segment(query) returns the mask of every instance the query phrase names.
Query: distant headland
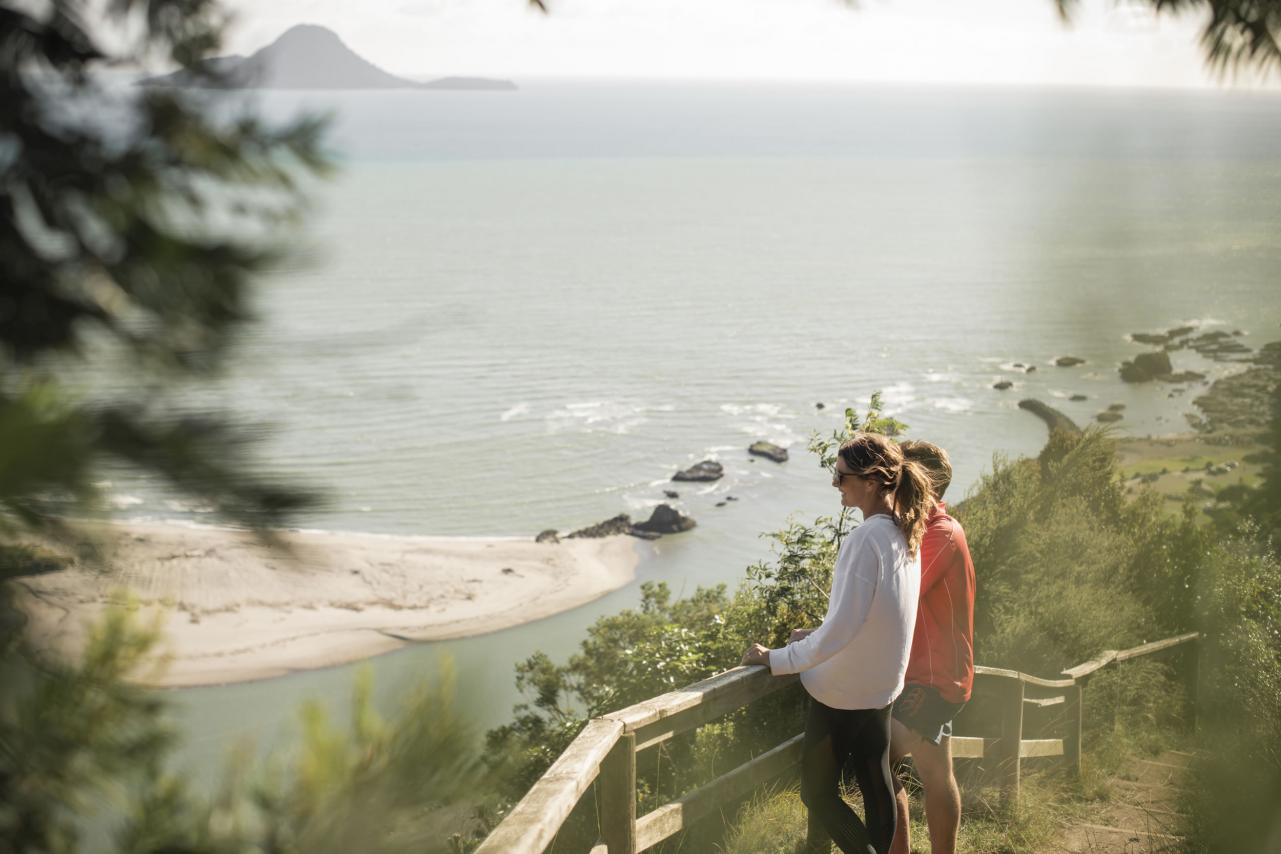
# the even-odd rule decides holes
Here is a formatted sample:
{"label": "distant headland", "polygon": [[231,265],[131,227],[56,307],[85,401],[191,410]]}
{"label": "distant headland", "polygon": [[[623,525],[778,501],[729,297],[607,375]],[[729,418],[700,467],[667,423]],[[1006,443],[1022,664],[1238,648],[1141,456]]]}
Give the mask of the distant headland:
{"label": "distant headland", "polygon": [[[408,89],[453,90],[516,90],[516,85],[510,80],[450,76],[426,82],[414,81],[388,73],[351,50],[336,33],[322,26],[303,24],[290,28],[269,45],[247,57],[236,55],[214,58],[206,61],[206,67],[217,74],[226,88],[245,89],[340,90]],[[185,71],[143,79],[141,86],[207,86],[212,84]]]}

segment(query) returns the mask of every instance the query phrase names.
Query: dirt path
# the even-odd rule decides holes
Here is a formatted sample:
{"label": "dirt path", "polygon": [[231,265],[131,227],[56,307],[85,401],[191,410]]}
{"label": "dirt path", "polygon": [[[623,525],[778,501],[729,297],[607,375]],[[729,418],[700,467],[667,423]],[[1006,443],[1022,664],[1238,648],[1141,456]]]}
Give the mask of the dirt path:
{"label": "dirt path", "polygon": [[1179,795],[1186,782],[1186,770],[1193,756],[1185,752],[1170,750],[1153,759],[1133,759],[1109,782],[1113,797],[1085,820],[1066,829],[1057,851],[1087,854],[1154,854],[1180,851],[1179,825],[1182,819],[1179,809]]}

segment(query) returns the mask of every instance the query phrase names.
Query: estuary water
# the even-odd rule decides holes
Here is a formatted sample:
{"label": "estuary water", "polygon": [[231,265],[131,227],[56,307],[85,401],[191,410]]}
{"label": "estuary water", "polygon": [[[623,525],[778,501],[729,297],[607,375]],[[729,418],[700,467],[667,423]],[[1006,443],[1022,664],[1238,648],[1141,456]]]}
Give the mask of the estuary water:
{"label": "estuary water", "polygon": [[[624,511],[643,518],[673,485],[699,528],[646,546],[637,582],[583,609],[470,641],[417,645],[370,661],[381,704],[392,705],[410,683],[454,661],[462,709],[482,728],[506,722],[515,701],[512,664],[539,648],[563,660],[595,618],[635,604],[640,581],[659,580],[686,594],[700,584],[737,583],[747,565],[770,553],[762,534],[836,509],[826,477],[804,450],[809,434],[836,429],[842,409],[883,390],[888,412],[952,452],[958,499],[999,454],[1035,454],[1046,428],[1015,405],[1024,396],[1049,401],[1082,424],[1113,402],[1127,405],[1121,430],[1134,434],[1179,433],[1198,388],[1120,384],[1116,365],[1141,350],[1125,336],[1185,324],[1241,332],[1252,347],[1281,336],[1281,97],[1252,94],[1082,90],[865,88],[812,85],[522,82],[519,92],[267,93],[259,105],[276,118],[317,109],[331,112],[339,175],[316,192],[316,208],[291,257],[258,288],[260,322],[247,332],[227,378],[189,395],[192,408],[226,407],[260,431],[262,468],[324,490],[328,503],[298,521],[303,527],[407,534],[532,535],[543,528],[573,529]],[[228,745],[247,736],[266,746],[286,743],[301,700],[314,697],[341,709],[351,691],[353,666],[250,684],[170,692],[188,739],[182,760],[208,775]],[[113,477],[113,499],[123,516],[207,519],[147,482]],[[727,477],[713,485],[668,484],[675,469],[710,456],[726,465]],[[787,464],[749,459],[744,448],[758,438],[791,448]],[[1178,352],[1174,368],[1218,375],[1237,367]],[[1077,368],[1054,367],[1061,354],[1085,359]]]}

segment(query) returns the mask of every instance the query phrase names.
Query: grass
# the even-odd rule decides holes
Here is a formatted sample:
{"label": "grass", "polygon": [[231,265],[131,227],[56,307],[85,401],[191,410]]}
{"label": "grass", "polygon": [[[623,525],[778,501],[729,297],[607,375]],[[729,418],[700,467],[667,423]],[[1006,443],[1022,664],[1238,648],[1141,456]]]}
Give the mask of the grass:
{"label": "grass", "polygon": [[[1008,808],[992,800],[974,799],[964,807],[957,850],[976,854],[1032,854],[1046,850],[1060,833],[1066,822],[1085,814],[1086,806],[1076,784],[1064,781],[1059,774],[1033,774],[1022,784],[1018,809]],[[723,854],[794,854],[805,839],[806,811],[795,787],[765,793],[754,799],[740,811],[737,822],[718,850]],[[910,796],[912,854],[929,854],[929,837],[924,818],[924,807],[918,793]],[[861,811],[857,792],[849,798],[857,810]]]}
{"label": "grass", "polygon": [[[1185,735],[1165,727],[1133,726],[1098,732],[1085,755],[1080,779],[1069,778],[1053,760],[1038,768],[1034,761],[1025,761],[1018,808],[1005,806],[995,789],[967,792],[957,850],[977,854],[1034,854],[1053,849],[1069,827],[1090,822],[1102,806],[1113,799],[1113,780],[1124,776],[1126,768],[1135,757],[1153,757],[1187,739]],[[726,838],[716,849],[723,854],[795,854],[805,838],[806,812],[795,785],[764,791],[742,807]],[[920,789],[909,782],[912,854],[928,854],[930,848]],[[846,797],[860,813],[860,799],[856,791]]]}
{"label": "grass", "polygon": [[[1229,487],[1255,488],[1261,481],[1261,467],[1257,453],[1260,447],[1256,444],[1210,444],[1197,437],[1190,436],[1170,439],[1126,439],[1118,441],[1118,468],[1129,490],[1150,489],[1165,499],[1170,513],[1180,513],[1182,503],[1190,497],[1199,504],[1213,503],[1220,492]],[[1231,472],[1213,475],[1208,469],[1227,463],[1237,463]]]}

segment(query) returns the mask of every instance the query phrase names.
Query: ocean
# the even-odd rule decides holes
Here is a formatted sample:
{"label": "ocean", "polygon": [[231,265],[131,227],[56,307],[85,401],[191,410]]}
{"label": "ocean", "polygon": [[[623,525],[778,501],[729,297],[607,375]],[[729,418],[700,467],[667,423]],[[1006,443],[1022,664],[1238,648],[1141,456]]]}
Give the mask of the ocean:
{"label": "ocean", "polygon": [[[1015,406],[1025,396],[1045,400],[1083,424],[1112,403],[1126,404],[1123,435],[1181,433],[1198,388],[1119,382],[1117,364],[1141,350],[1126,335],[1187,324],[1242,333],[1250,347],[1281,337],[1281,96],[1222,92],[923,88],[763,84],[525,81],[517,92],[263,93],[259,108],[275,118],[317,109],[333,113],[331,146],[342,165],[336,178],[315,191],[315,215],[294,239],[295,255],[260,282],[256,324],[246,332],[225,378],[184,396],[191,409],[227,409],[258,436],[261,469],[322,490],[327,503],[297,520],[303,528],[456,536],[532,535],[545,528],[572,530],[624,511],[641,518],[674,486],[697,529],[647,546],[636,584],[566,614],[478,639],[414,646],[368,662],[385,706],[450,656],[458,670],[459,702],[481,728],[506,722],[515,698],[512,664],[540,648],[563,660],[595,617],[635,604],[640,581],[664,580],[679,594],[702,584],[737,583],[747,565],[770,554],[762,533],[836,510],[833,491],[805,444],[881,390],[889,413],[952,453],[957,499],[991,466],[993,455],[1034,454],[1045,441],[1045,425]],[[342,709],[356,665],[250,684],[169,692],[188,738],[181,760],[208,774],[228,745],[247,736],[266,746],[287,743],[299,701],[314,696]],[[123,472],[111,476],[111,497],[122,516],[210,521],[203,509]],[[712,485],[668,483],[676,468],[710,457],[725,464],[727,477]],[[1179,351],[1174,368],[1219,376],[1240,367]],[[787,464],[749,459],[745,447],[761,438],[790,448]],[[1053,365],[1062,354],[1086,360],[1072,369]]]}

